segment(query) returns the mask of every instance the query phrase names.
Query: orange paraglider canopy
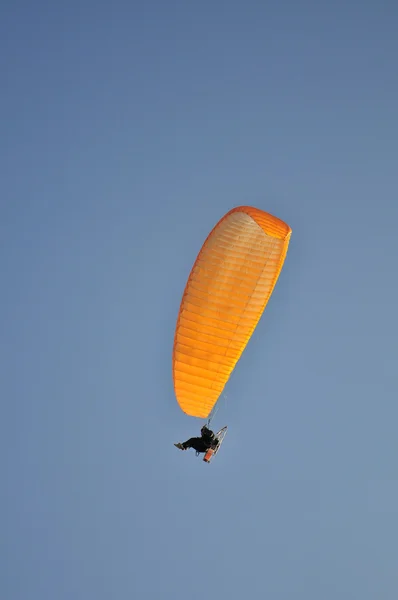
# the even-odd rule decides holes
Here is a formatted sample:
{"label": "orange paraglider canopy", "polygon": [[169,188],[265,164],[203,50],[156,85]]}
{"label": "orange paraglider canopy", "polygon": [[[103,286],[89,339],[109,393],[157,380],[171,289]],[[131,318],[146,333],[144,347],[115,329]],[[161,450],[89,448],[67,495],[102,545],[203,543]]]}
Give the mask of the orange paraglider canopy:
{"label": "orange paraglider canopy", "polygon": [[178,404],[185,413],[193,417],[207,418],[212,410],[250,338],[268,302],[283,266],[291,235],[291,228],[279,219],[261,210],[245,205],[230,210],[217,224],[210,233],[203,245],[194,264],[185,288],[176,325],[172,361],[174,388]]}

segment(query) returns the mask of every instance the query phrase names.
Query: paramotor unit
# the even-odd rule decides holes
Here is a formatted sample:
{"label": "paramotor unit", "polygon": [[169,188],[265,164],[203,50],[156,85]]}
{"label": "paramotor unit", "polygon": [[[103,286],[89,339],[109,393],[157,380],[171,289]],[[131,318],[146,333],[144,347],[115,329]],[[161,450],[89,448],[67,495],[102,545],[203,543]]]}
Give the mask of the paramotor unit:
{"label": "paramotor unit", "polygon": [[210,463],[211,459],[216,455],[222,443],[227,432],[227,425],[220,430],[216,433],[217,443],[217,445],[213,448],[209,448],[206,453],[203,459],[204,462],[209,463]]}

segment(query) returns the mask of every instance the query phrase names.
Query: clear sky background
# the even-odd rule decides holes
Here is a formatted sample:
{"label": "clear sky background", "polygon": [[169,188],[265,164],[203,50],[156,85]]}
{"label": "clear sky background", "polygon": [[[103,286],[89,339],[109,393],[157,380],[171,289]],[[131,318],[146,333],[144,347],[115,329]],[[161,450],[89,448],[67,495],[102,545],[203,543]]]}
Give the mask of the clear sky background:
{"label": "clear sky background", "polygon": [[[2,600],[200,600],[204,598],[278,600],[396,600],[398,592],[398,349],[397,221],[398,217],[398,4],[394,1],[152,1],[6,2],[0,8],[0,158],[1,248],[0,423],[1,477],[0,596]],[[215,461],[208,466],[192,452],[181,453],[172,444],[197,434],[203,422],[181,413],[172,387],[171,358],[175,321],[188,273],[208,232],[230,207],[251,204],[287,221],[293,232],[286,263],[267,309],[231,379],[213,426],[229,425],[229,433]]]}

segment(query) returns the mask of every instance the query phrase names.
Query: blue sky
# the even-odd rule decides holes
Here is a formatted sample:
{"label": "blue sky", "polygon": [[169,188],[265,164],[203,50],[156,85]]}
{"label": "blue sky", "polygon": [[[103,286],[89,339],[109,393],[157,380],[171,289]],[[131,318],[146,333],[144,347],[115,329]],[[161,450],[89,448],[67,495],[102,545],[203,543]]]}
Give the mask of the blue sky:
{"label": "blue sky", "polygon": [[[0,135],[1,334],[0,349],[2,490],[1,495],[0,596],[6,600],[61,600],[251,598],[279,600],[396,600],[398,586],[397,361],[398,78],[398,9],[395,2],[195,2],[21,2],[4,2],[0,11],[1,126]],[[180,453],[172,444],[197,433],[202,423],[181,413],[172,392],[171,355],[175,323],[187,276],[205,236],[223,214],[236,205],[251,204],[286,220],[294,230],[286,262],[268,307],[226,389],[214,426],[230,426],[222,450],[210,467],[190,453]]]}

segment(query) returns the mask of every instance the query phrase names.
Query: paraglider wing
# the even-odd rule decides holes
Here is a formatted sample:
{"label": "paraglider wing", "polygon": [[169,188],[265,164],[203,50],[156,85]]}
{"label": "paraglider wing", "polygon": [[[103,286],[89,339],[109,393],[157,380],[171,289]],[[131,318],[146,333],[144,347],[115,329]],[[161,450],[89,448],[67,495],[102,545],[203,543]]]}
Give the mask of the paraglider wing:
{"label": "paraglider wing", "polygon": [[256,208],[241,206],[231,210],[217,223],[202,246],[188,279],[177,318],[172,361],[174,388],[178,404],[185,413],[193,417],[207,418],[213,408],[248,342],[268,302],[283,266],[291,235],[291,228],[278,218]]}

